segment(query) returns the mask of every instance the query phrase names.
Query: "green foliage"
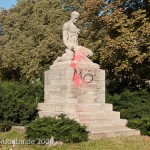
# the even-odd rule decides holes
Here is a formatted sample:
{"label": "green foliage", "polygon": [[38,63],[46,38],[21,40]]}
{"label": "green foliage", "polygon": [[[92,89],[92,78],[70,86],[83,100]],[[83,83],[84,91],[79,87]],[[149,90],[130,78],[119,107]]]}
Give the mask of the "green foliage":
{"label": "green foliage", "polygon": [[[85,19],[85,22],[89,22],[89,25],[85,33],[84,37],[89,38],[84,42],[87,46],[94,50],[95,56],[95,62],[101,63],[101,68],[107,69],[108,88],[113,86],[115,92],[125,88],[129,88],[134,90],[142,87],[144,88],[146,87],[145,80],[149,80],[149,75],[150,69],[149,65],[150,49],[150,19],[147,14],[147,10],[139,9],[133,12],[129,16],[125,14],[123,8],[119,7],[123,4],[119,1],[113,1],[109,3],[103,0],[87,0],[83,7],[83,15]],[[90,32],[88,31],[90,27]]]}
{"label": "green foliage", "polygon": [[[61,37],[63,21],[65,21],[67,16],[65,12],[61,9],[59,0],[54,1],[52,0],[46,1],[48,0],[42,0],[35,3],[30,3],[26,1],[21,1],[13,8],[9,11],[9,15],[7,16],[3,25],[4,35],[0,37],[0,44],[1,42],[0,52],[2,57],[1,60],[1,74],[2,72],[1,78],[4,79],[7,77],[6,74],[10,74],[10,77],[6,79],[14,79],[18,79],[23,78],[27,80],[32,80],[41,77],[43,72],[44,66],[47,64],[51,64],[58,55],[61,55],[64,50]],[[57,17],[57,22],[55,21]]]}
{"label": "green foliage", "polygon": [[[140,129],[142,134],[150,135],[149,130],[150,130],[149,126],[150,110],[150,102],[149,104],[150,96],[150,92],[145,89],[140,91],[130,92],[129,90],[125,90],[125,91],[119,94],[109,95],[108,93],[107,97],[107,101],[108,103],[112,103],[114,107],[114,110],[122,112],[121,113],[121,118],[129,119],[129,126],[132,127]],[[149,119],[144,119],[147,118]],[[143,122],[143,126],[142,124]]]}
{"label": "green foliage", "polygon": [[2,124],[6,124],[7,121],[13,123],[11,124],[20,125],[24,125],[28,123],[32,120],[36,118],[37,114],[37,104],[41,101],[43,100],[43,85],[40,83],[34,83],[30,84],[13,82],[0,82],[0,104],[1,102],[0,109],[0,122],[1,126],[5,126]]}
{"label": "green foliage", "polygon": [[150,136],[150,118],[144,118],[142,119],[137,119],[129,120],[128,122],[128,126],[135,129],[140,129],[142,135],[146,135]]}
{"label": "green foliage", "polygon": [[[3,79],[16,79],[14,80],[24,79],[30,81],[38,78],[42,78],[43,73],[56,58],[64,53],[65,49],[62,38],[62,27],[65,22],[69,20],[70,14],[63,8],[69,3],[65,1],[61,4],[61,0],[37,0],[36,2],[32,2],[27,0],[20,0],[15,7],[9,10],[8,15],[5,15],[5,21],[3,21],[3,29],[4,35],[0,36],[0,55],[2,56],[0,59],[0,77],[3,81]],[[80,3],[78,2],[74,3],[70,2],[68,5],[78,4],[78,8]]]}
{"label": "green foliage", "polygon": [[29,124],[27,125],[26,132],[26,138],[29,139],[34,140],[37,142],[41,139],[51,139],[51,137],[54,137],[54,141],[62,141],[65,143],[75,143],[85,141],[89,140],[88,139],[88,132],[86,131],[86,127],[81,125],[77,122],[74,120],[70,119],[64,115],[62,113],[61,115],[54,117],[47,117],[39,118],[33,121]]}
{"label": "green foliage", "polygon": [[0,132],[5,132],[10,130],[12,125],[14,124],[10,121],[4,120],[0,122]]}
{"label": "green foliage", "polygon": [[147,15],[149,15],[150,13],[150,1],[148,0],[141,0],[143,1],[139,0],[134,1],[130,0],[126,1],[127,0],[121,0],[122,2],[122,7],[124,8],[124,12],[128,15],[129,15],[133,12],[139,9],[145,9],[147,11]]}

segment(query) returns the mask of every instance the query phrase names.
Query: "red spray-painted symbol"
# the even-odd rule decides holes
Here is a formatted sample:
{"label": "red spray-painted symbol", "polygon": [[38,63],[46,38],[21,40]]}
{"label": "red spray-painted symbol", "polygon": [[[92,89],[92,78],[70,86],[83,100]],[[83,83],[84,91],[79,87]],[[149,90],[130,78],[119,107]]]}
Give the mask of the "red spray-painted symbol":
{"label": "red spray-painted symbol", "polygon": [[82,70],[79,74],[78,69],[81,69],[75,64],[79,62],[85,57],[83,53],[79,52],[76,52],[74,55],[73,61],[72,59],[70,66],[74,69],[74,74],[73,79],[74,85],[76,88],[80,85],[82,85],[82,87],[87,87],[87,83],[82,79]]}

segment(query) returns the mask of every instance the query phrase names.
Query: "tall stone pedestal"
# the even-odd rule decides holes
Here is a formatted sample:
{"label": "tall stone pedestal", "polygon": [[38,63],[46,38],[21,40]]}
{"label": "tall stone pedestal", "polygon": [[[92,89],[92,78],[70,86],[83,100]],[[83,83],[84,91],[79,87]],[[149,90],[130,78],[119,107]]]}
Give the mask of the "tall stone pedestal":
{"label": "tall stone pedestal", "polygon": [[[105,104],[105,71],[100,69],[99,70],[99,65],[92,63],[90,65],[86,64],[75,64],[78,66],[76,70],[70,66],[71,62],[67,60],[66,62],[62,62],[58,64],[52,65],[49,70],[45,72],[44,103],[38,103],[39,115],[40,117],[47,116],[53,116],[58,115],[62,113],[75,120],[81,123],[86,125],[91,134],[91,138],[111,137],[120,136],[140,135],[140,132],[136,130],[130,129],[126,127],[127,120],[120,119],[120,112],[113,111],[112,104]],[[75,78],[76,74],[78,78]]]}

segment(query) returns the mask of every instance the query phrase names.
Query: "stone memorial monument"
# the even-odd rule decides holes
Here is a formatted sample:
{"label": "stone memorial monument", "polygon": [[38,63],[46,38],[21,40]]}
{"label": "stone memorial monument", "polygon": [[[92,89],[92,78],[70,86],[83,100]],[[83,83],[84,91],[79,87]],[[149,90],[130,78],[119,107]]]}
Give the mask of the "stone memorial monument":
{"label": "stone memorial monument", "polygon": [[90,132],[91,138],[112,137],[119,136],[140,135],[140,132],[136,130],[130,129],[126,127],[127,120],[120,119],[120,112],[113,111],[112,104],[105,103],[105,70],[100,69],[99,65],[92,62],[89,57],[93,55],[92,51],[85,47],[78,45],[78,36],[80,31],[75,24],[79,16],[78,12],[75,11],[71,13],[71,19],[63,25],[63,41],[66,47],[65,52],[62,56],[57,58],[51,66],[49,70],[45,71],[44,98],[44,103],[38,103],[39,115],[40,117],[47,116],[53,116],[61,114],[67,114],[67,116],[77,121],[82,124],[85,124]]}

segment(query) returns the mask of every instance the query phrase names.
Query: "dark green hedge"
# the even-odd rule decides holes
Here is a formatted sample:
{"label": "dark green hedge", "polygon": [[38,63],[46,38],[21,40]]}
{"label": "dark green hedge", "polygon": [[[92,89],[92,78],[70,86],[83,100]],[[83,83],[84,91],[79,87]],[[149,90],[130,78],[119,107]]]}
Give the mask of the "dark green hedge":
{"label": "dark green hedge", "polygon": [[142,135],[146,135],[150,136],[150,118],[144,118],[142,119],[133,119],[128,121],[128,126],[132,128],[139,129],[140,129]]}
{"label": "dark green hedge", "polygon": [[32,120],[36,118],[37,114],[37,104],[41,101],[43,101],[43,84],[41,83],[35,83],[29,84],[21,82],[0,82],[0,125],[0,130],[4,131],[10,127],[5,126],[7,125],[7,122],[11,122],[8,124],[19,125],[24,125],[28,123]]}
{"label": "dark green hedge", "polygon": [[140,129],[141,133],[145,135],[149,135],[150,129],[148,126],[148,124],[150,120],[150,93],[148,90],[144,89],[145,90],[130,92],[129,90],[125,90],[125,91],[119,94],[117,94],[111,95],[107,94],[107,101],[108,103],[112,103],[114,107],[114,110],[122,112],[121,113],[121,118],[129,119],[129,123],[128,126],[132,128],[135,128]]}
{"label": "dark green hedge", "polygon": [[[27,125],[26,132],[26,138],[32,140],[34,140],[37,144],[38,142],[43,140],[47,141],[47,140],[52,138],[53,137],[55,142],[58,141],[62,141],[65,143],[74,143],[86,141],[88,140],[88,133],[86,130],[86,126],[80,125],[79,123],[72,119],[70,119],[66,116],[63,114],[60,115],[55,117],[47,117],[39,118],[33,121],[29,124]],[[43,144],[45,144],[44,142]]]}

